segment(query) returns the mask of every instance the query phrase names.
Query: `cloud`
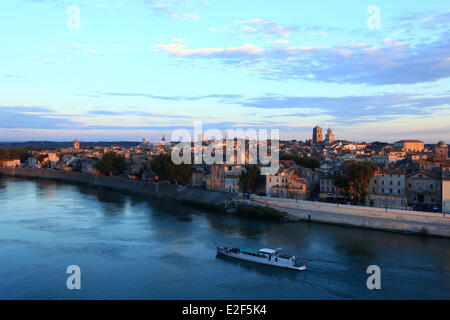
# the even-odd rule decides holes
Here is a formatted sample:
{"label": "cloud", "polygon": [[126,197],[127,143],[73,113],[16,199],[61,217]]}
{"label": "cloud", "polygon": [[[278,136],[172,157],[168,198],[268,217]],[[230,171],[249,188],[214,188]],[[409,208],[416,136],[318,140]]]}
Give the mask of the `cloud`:
{"label": "cloud", "polygon": [[431,89],[443,87],[443,84],[432,84],[434,85],[429,85],[423,86],[420,88],[425,89]]}
{"label": "cloud", "polygon": [[52,60],[48,58],[42,58],[38,56],[32,56],[30,59],[33,61],[39,61],[45,63],[56,63],[56,61],[54,60]]}
{"label": "cloud", "polygon": [[282,109],[299,111],[300,110],[307,110],[307,113],[291,113],[283,115],[285,116],[321,116],[328,115],[333,117],[335,123],[343,124],[356,123],[361,123],[385,121],[389,119],[399,119],[409,115],[419,115],[426,116],[448,110],[450,103],[450,96],[423,96],[403,94],[394,95],[392,94],[385,94],[384,95],[362,96],[326,97],[303,97],[272,95],[240,100],[231,100],[227,103],[238,103],[245,107],[264,109]]}
{"label": "cloud", "polygon": [[245,25],[241,29],[244,33],[255,34],[264,36],[269,37],[289,37],[293,33],[298,33],[298,28],[294,26],[283,26],[279,24],[273,20],[251,19],[249,20],[235,21],[236,24]]}
{"label": "cloud", "polygon": [[154,47],[154,51],[157,52],[165,51],[175,56],[192,57],[204,57],[227,58],[233,58],[233,59],[253,56],[257,56],[263,53],[263,50],[259,47],[249,44],[245,44],[239,47],[217,48],[209,48],[187,49],[185,44],[177,44],[171,43],[173,44],[158,44]]}
{"label": "cloud", "polygon": [[348,124],[376,122],[386,121],[390,119],[400,119],[406,116],[431,116],[448,112],[450,103],[450,95],[446,94],[429,96],[408,94],[384,94],[360,96],[326,97],[308,97],[268,94],[257,97],[248,97],[238,94],[216,94],[192,96],[161,96],[143,93],[116,93],[110,92],[104,94],[113,96],[136,97],[145,97],[151,99],[177,101],[195,101],[207,99],[216,99],[218,103],[241,106],[247,108],[272,110],[286,110],[287,112],[269,115],[265,112],[255,111],[255,116],[262,119],[277,117],[281,122],[280,118],[298,117],[303,118],[319,117],[323,119],[331,119],[338,124]]}
{"label": "cloud", "polygon": [[231,65],[246,68],[265,67],[260,69],[260,74],[263,78],[275,80],[297,79],[326,82],[377,85],[400,84],[412,84],[426,82],[432,82],[450,77],[450,33],[444,33],[435,41],[414,45],[406,42],[388,38],[372,45],[359,42],[344,42],[331,46],[280,45],[263,48],[248,44],[238,47],[220,48],[210,47],[191,49],[182,44],[159,44],[155,46],[155,52],[167,52],[174,56],[189,58],[204,58],[215,59],[225,65]]}
{"label": "cloud", "polygon": [[210,5],[206,2],[199,2],[191,3],[179,0],[129,0],[130,3],[136,6],[140,6],[150,10],[156,14],[162,16],[169,17],[173,19],[190,20],[196,20],[200,19],[199,14],[191,12],[187,12],[181,9],[200,8]]}
{"label": "cloud", "polygon": [[142,117],[161,118],[166,118],[179,119],[190,118],[190,116],[182,115],[165,114],[161,113],[149,112],[137,110],[119,111],[113,111],[102,109],[94,109],[89,111],[88,110],[88,114],[93,115],[116,116],[121,116],[119,117],[128,116],[138,116]]}
{"label": "cloud", "polygon": [[211,94],[207,95],[189,96],[166,96],[156,95],[148,93],[124,92],[105,92],[104,95],[112,96],[133,97],[144,97],[152,99],[160,100],[181,101],[196,101],[206,99],[219,99],[219,101],[227,101],[230,99],[236,99],[244,96],[237,94]]}
{"label": "cloud", "polygon": [[59,116],[49,109],[44,107],[33,107],[11,106],[2,106],[0,109],[2,120],[0,123],[0,128],[13,128],[36,129],[61,129],[75,126],[79,126],[79,123]]}

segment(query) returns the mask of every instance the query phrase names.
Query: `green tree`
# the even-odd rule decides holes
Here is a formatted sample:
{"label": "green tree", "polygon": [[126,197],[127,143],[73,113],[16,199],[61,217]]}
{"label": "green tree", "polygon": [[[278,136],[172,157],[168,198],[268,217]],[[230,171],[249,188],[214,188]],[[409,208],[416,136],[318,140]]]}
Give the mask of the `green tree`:
{"label": "green tree", "polygon": [[169,180],[170,176],[169,171],[169,165],[171,161],[170,156],[169,154],[160,154],[152,159],[150,164],[151,168],[154,173],[159,179],[164,180]]}
{"label": "green tree", "polygon": [[0,148],[0,159],[9,159],[9,154],[8,149],[4,148]]}
{"label": "green tree", "polygon": [[362,203],[364,203],[366,194],[368,189],[369,181],[375,174],[378,169],[377,165],[368,161],[362,163],[356,162],[352,164],[346,169],[344,174],[338,175],[335,179],[335,183],[338,188],[342,188],[343,190],[352,191],[358,200]]}
{"label": "green tree", "polygon": [[180,183],[184,185],[188,183],[192,173],[192,165],[190,164],[181,164],[177,165],[175,164],[171,161],[169,164],[169,169],[170,179],[174,181],[176,184],[180,184]]}
{"label": "green tree", "polygon": [[0,148],[0,159],[21,159],[21,162],[26,162],[29,156],[29,151],[34,151],[32,150],[40,151],[41,149],[42,148],[30,147],[27,147],[23,148]]}
{"label": "green tree", "polygon": [[304,167],[307,168],[313,169],[320,168],[320,160],[314,157],[302,156],[298,157],[297,156],[294,160],[296,164]]}
{"label": "green tree", "polygon": [[125,158],[121,155],[115,152],[111,151],[104,154],[101,160],[97,163],[96,167],[101,173],[111,175],[115,175],[123,173],[125,168]]}
{"label": "green tree", "polygon": [[239,184],[242,191],[245,192],[255,193],[257,189],[263,185],[265,181],[265,177],[261,175],[260,170],[260,168],[256,165],[245,165],[244,169],[241,173],[239,177]]}
{"label": "green tree", "polygon": [[151,168],[154,173],[159,179],[164,180],[169,180],[173,181],[177,184],[187,184],[191,176],[192,170],[192,164],[181,164],[177,165],[173,163],[169,154],[165,154],[163,153],[153,158],[150,164]]}
{"label": "green tree", "polygon": [[320,160],[314,157],[304,156],[298,156],[291,154],[285,154],[287,153],[280,155],[280,160],[293,160],[296,164],[306,168],[317,169],[315,168],[320,168]]}
{"label": "green tree", "polygon": [[334,183],[337,188],[342,191],[346,193],[350,192],[349,191],[350,184],[349,177],[345,174],[339,174],[334,177]]}

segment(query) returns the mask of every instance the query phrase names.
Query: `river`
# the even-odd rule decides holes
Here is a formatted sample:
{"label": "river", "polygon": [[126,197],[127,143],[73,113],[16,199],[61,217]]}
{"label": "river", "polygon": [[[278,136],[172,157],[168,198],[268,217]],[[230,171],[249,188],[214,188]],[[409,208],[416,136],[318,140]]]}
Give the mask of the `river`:
{"label": "river", "polygon": [[[240,217],[199,210],[170,201],[149,199],[85,185],[0,176],[0,299],[450,299],[450,240],[303,222],[291,223]],[[280,269],[216,256],[215,244],[260,248],[265,247],[278,247],[307,261],[308,270],[303,272]],[[369,290],[366,285],[367,269],[371,265],[378,265],[381,270],[381,290]],[[68,290],[66,269],[71,264],[81,268],[81,290]]]}

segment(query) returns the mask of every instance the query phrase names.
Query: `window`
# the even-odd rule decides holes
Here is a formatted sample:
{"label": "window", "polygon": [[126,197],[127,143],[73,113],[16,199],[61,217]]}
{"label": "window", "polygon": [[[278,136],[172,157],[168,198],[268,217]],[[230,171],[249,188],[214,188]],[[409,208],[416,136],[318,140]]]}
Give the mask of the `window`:
{"label": "window", "polygon": [[375,192],[375,187],[373,187],[372,192],[376,193]]}
{"label": "window", "polygon": [[385,183],[384,179],[382,182],[382,185],[386,184]]}
{"label": "window", "polygon": [[430,184],[430,189],[433,189],[433,184]]}
{"label": "window", "polygon": [[392,194],[393,193],[393,189],[390,189],[390,193]]}
{"label": "window", "polygon": [[391,185],[393,185],[393,181],[391,179],[389,183]]}
{"label": "window", "polygon": [[401,185],[401,181],[398,181],[397,184],[399,187]]}
{"label": "window", "polygon": [[401,194],[401,190],[399,188],[398,190],[398,194]]}
{"label": "window", "polygon": [[385,191],[384,187],[383,189],[382,187],[382,193],[386,192]]}

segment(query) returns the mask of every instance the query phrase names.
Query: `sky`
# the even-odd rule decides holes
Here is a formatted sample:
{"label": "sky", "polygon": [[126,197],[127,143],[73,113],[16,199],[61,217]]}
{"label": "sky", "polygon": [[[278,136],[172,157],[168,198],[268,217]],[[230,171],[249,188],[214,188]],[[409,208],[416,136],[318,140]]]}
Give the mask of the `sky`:
{"label": "sky", "polygon": [[138,141],[145,137],[158,142],[163,134],[170,139],[173,130],[182,128],[193,130],[194,121],[202,121],[204,129],[279,129],[281,139],[311,140],[313,126],[332,128],[336,138],[354,141],[394,141],[402,139],[420,139],[430,144],[442,140],[450,142],[450,0],[417,1],[283,0],[100,0],[96,1],[56,0],[5,0],[0,2],[0,141],[54,140],[110,141],[117,140]]}

